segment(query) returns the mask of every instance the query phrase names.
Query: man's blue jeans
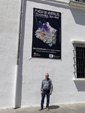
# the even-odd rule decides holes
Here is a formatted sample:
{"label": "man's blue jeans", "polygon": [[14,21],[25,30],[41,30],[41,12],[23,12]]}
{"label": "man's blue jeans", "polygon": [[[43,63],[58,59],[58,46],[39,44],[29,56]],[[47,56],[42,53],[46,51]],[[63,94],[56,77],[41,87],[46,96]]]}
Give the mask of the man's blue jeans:
{"label": "man's blue jeans", "polygon": [[45,97],[46,95],[47,100],[46,104],[46,108],[49,108],[50,96],[49,92],[50,93],[49,89],[48,91],[43,90],[41,102],[41,109],[43,109],[43,106]]}

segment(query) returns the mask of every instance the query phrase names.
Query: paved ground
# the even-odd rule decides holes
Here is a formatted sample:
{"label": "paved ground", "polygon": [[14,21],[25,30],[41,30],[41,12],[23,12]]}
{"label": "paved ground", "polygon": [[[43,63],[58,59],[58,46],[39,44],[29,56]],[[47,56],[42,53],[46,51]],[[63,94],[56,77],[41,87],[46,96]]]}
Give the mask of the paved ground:
{"label": "paved ground", "polygon": [[45,111],[47,110],[45,109],[41,111],[39,111],[39,107],[26,108],[12,109],[3,109],[5,110],[1,109],[0,108],[0,113],[85,113],[85,104],[71,104],[67,105],[58,105],[50,106],[50,107],[49,111]]}

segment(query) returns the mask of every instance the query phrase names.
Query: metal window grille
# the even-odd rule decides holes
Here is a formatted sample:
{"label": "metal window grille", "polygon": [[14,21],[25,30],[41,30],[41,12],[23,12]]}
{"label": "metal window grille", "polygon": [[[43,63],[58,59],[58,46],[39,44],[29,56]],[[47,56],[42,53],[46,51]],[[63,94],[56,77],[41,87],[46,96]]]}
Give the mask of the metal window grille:
{"label": "metal window grille", "polygon": [[74,1],[85,2],[85,0],[76,0]]}
{"label": "metal window grille", "polygon": [[74,44],[74,71],[75,69],[74,73],[77,79],[78,78],[85,78],[85,44]]}

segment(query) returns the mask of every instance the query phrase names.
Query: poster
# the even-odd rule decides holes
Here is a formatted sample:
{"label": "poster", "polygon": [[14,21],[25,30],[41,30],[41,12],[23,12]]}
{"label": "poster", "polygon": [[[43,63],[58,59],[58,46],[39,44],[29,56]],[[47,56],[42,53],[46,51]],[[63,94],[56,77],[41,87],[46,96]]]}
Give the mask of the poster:
{"label": "poster", "polygon": [[59,12],[57,12],[46,10],[35,8],[33,10],[33,30],[32,45],[32,57],[43,58],[57,59],[61,59],[61,13]]}

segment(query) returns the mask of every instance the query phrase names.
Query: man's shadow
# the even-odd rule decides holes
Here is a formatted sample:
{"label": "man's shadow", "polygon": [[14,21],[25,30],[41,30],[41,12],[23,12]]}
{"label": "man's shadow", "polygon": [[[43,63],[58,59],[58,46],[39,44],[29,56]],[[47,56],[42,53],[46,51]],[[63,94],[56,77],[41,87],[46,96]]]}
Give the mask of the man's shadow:
{"label": "man's shadow", "polygon": [[49,106],[49,109],[57,109],[61,106],[56,105],[53,105]]}

